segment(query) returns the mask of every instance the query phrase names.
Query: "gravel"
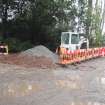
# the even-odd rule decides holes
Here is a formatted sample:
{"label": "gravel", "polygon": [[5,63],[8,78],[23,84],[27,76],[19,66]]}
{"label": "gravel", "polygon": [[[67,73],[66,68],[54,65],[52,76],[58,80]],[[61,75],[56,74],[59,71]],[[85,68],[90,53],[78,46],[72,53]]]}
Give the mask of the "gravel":
{"label": "gravel", "polygon": [[32,56],[35,57],[33,56],[38,57],[45,57],[51,59],[53,63],[59,62],[58,61],[58,56],[47,48],[44,46],[41,45],[37,46],[33,48],[27,50],[21,53],[21,55],[31,56],[32,58]]}
{"label": "gravel", "polygon": [[57,64],[56,66],[56,62],[58,62],[58,60],[57,55],[52,52],[47,48],[41,45],[39,46],[35,46],[37,47],[32,48],[20,53],[16,54],[10,54],[6,56],[0,56],[0,60],[1,58],[0,63],[2,63],[16,65],[23,67],[30,68],[43,68],[41,69],[45,68],[43,69],[48,68],[56,68]]}

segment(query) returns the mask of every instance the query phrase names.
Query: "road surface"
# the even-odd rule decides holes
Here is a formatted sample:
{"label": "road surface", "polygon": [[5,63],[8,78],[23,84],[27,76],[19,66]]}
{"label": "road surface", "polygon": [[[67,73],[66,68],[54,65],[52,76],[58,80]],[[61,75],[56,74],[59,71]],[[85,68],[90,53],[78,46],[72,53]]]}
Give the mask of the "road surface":
{"label": "road surface", "polygon": [[0,105],[105,105],[105,58],[99,58],[97,59],[96,59],[84,62],[75,66],[72,65],[64,68],[60,67],[55,69],[35,69],[37,68],[28,69],[12,65],[4,64],[0,64]]}

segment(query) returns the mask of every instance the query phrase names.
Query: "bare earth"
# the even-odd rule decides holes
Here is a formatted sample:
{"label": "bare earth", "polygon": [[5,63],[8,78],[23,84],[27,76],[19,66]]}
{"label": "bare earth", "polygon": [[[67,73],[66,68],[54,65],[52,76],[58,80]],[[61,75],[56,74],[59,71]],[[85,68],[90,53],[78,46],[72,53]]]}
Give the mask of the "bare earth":
{"label": "bare earth", "polygon": [[50,67],[42,69],[43,68],[34,68],[36,67],[31,68],[23,67],[18,65],[10,64],[11,63],[7,64],[5,62],[0,63],[0,105],[105,105],[105,58],[98,58],[96,59],[84,62],[75,66],[72,65],[67,67]]}

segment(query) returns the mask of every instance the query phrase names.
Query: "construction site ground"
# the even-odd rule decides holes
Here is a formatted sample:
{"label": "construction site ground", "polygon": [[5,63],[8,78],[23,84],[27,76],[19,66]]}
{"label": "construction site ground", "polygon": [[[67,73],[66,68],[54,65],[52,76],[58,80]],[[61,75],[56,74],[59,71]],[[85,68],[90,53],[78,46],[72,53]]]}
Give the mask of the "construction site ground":
{"label": "construction site ground", "polygon": [[[17,59],[15,54],[15,58],[14,59],[14,55],[9,55],[9,57],[0,57],[1,58],[0,65],[0,105],[105,105],[105,58],[100,58],[94,59],[75,65],[70,65],[66,67],[55,66],[55,65],[48,67],[50,66],[42,66],[45,65],[50,65],[51,62],[47,61],[48,60],[44,61],[43,60],[44,64],[40,66],[40,64],[42,60],[36,61],[40,62],[39,65],[29,63],[27,64],[28,66],[25,65],[22,59],[20,63],[15,60]],[[30,59],[26,59],[24,60],[28,60]]]}

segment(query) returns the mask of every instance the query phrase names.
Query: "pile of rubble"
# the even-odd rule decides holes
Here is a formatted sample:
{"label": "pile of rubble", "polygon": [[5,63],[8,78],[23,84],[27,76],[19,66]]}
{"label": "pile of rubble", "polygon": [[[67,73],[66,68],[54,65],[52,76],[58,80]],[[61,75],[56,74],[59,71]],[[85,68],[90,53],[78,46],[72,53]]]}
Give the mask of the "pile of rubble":
{"label": "pile of rubble", "polygon": [[0,61],[1,63],[5,63],[17,65],[25,67],[30,67],[28,68],[32,67],[30,68],[34,67],[39,68],[54,68],[55,66],[55,64],[58,60],[57,55],[52,52],[47,48],[41,45],[39,46],[37,46],[33,48],[27,50],[18,54],[12,54],[5,56],[0,56],[1,61]]}
{"label": "pile of rubble", "polygon": [[43,57],[48,58],[54,63],[58,62],[57,61],[57,55],[55,54],[47,48],[44,46],[41,45],[37,46],[33,48],[27,50],[21,53],[21,56],[36,57],[40,57],[38,58]]}

